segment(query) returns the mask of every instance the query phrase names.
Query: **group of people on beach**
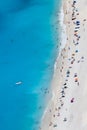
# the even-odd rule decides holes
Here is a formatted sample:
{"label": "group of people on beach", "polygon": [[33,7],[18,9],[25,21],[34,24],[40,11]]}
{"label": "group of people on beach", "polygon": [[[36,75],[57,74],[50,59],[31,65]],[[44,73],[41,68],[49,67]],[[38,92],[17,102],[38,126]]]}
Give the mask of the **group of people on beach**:
{"label": "group of people on beach", "polygon": [[[75,63],[76,59],[75,58],[76,54],[80,52],[78,51],[80,50],[76,49],[79,44],[80,40],[79,30],[80,28],[80,24],[81,24],[79,20],[78,21],[76,16],[80,15],[79,14],[78,9],[77,10],[76,5],[77,1],[75,0],[73,0],[73,2],[71,6],[72,8],[72,12],[71,21],[72,21],[75,28],[74,27],[74,32],[73,36],[74,38],[71,44],[73,43],[75,46],[75,51],[68,60],[70,63],[70,65],[69,65],[67,70],[66,73],[64,84],[62,86],[60,93],[61,93],[59,98],[60,106],[57,107],[59,108],[55,108],[55,111],[59,112],[56,114],[58,115],[54,114],[53,113],[53,118],[57,117],[55,116],[59,117],[61,116],[61,112],[60,111],[64,105],[64,98],[66,98],[66,89],[69,89],[67,88],[71,86],[68,86],[69,76],[70,78],[71,68],[72,68],[74,63]],[[75,72],[73,76],[74,81],[77,85],[78,87],[79,85],[79,80],[77,72]],[[51,121],[49,124],[49,127],[53,126],[53,128],[55,128],[59,125],[58,124],[57,122],[56,124]],[[84,56],[82,56],[80,60],[77,61],[77,63],[84,62]],[[71,104],[75,102],[75,98],[73,96],[70,100],[70,102]],[[60,73],[62,73],[64,68],[63,66],[64,64],[63,60],[62,62],[62,66],[60,70]],[[66,122],[67,122],[68,118],[67,120],[67,117],[64,117],[63,121]],[[65,57],[66,56],[61,53],[61,55],[63,58],[64,59]],[[68,46],[68,50],[71,50],[70,46]],[[66,51],[66,48],[64,48],[63,51]],[[67,37],[67,42],[69,42],[68,39]],[[86,20],[87,19],[83,20],[86,21]],[[70,22],[67,23],[70,24]],[[67,16],[67,13],[66,14]]]}
{"label": "group of people on beach", "polygon": [[[64,104],[64,100],[62,99],[64,99],[66,95],[65,96],[66,92],[65,94],[66,89],[69,89],[67,88],[71,86],[68,86],[68,82],[70,75],[71,68],[72,68],[75,61],[75,56],[77,52],[78,54],[78,50],[76,48],[75,53],[72,53],[71,57],[67,60],[70,62],[70,66],[69,64],[68,68],[66,72],[65,81],[62,87],[61,92],[61,97],[59,98],[60,100],[60,106],[58,107],[59,111],[63,106]],[[76,37],[76,41],[74,40],[73,40],[75,44],[75,46],[77,42],[79,45],[79,41],[80,37],[78,33],[78,31],[80,27],[80,21],[77,21],[76,15],[79,15],[78,9],[76,7],[76,2],[78,1],[74,0],[73,0],[72,7],[72,14],[71,19],[74,25],[75,25],[74,36]],[[78,75],[75,71],[74,76],[74,80],[77,84],[78,86],[79,84],[79,82]],[[70,103],[74,103],[75,99],[73,96],[70,100]],[[63,121],[66,122],[67,121],[67,117],[64,117]],[[71,50],[70,46],[68,46],[68,51]],[[67,38],[67,42],[69,42],[68,39],[70,38]],[[63,60],[65,58],[63,55]],[[70,22],[67,23],[70,25]],[[64,50],[65,51],[66,51],[65,47]],[[58,114],[59,116],[61,115],[59,114]],[[62,63],[64,64],[63,61]],[[61,71],[62,73],[62,70]]]}

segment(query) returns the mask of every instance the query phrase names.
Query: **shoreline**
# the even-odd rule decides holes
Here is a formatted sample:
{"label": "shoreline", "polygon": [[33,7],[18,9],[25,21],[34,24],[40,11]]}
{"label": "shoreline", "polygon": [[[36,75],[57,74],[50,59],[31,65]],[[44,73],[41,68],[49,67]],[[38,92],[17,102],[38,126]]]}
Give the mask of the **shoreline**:
{"label": "shoreline", "polygon": [[64,4],[64,0],[62,0],[61,5],[60,11],[59,20],[59,22],[60,20],[59,25],[61,29],[59,30],[61,30],[61,34],[60,39],[61,43],[59,47],[59,52],[57,56],[57,58],[54,65],[54,76],[55,74],[55,73],[57,65],[58,62],[62,51],[66,45],[66,41],[67,37],[66,28],[65,20],[64,11],[64,6],[63,8]]}
{"label": "shoreline", "polygon": [[[52,82],[53,82],[53,80],[55,76],[54,77],[55,73],[55,72],[57,69],[56,70],[58,62],[61,58],[61,56],[60,56],[62,51],[66,45],[66,36],[67,38],[66,29],[66,24],[64,23],[65,19],[64,16],[65,18],[64,13],[64,6],[63,8],[64,4],[64,0],[62,0],[61,4],[62,3],[61,5],[59,17],[59,22],[60,20],[59,24],[61,29],[61,33],[60,40],[62,41],[60,46],[59,47],[59,52],[56,60],[54,64],[54,70]],[[42,126],[43,128],[42,123],[44,120],[50,106],[51,104],[52,106],[52,102],[54,99],[55,94],[54,93],[52,89],[53,89],[52,86],[52,84],[50,90],[52,95],[51,100],[52,101],[49,101],[47,106],[45,110],[41,119],[41,128]],[[64,36],[64,41],[63,39]],[[42,128],[40,129],[42,130]]]}
{"label": "shoreline", "polygon": [[87,28],[86,30],[87,24],[87,16],[84,15],[87,13],[86,4],[87,4],[86,0],[81,1],[73,0],[63,0],[64,21],[64,23],[66,26],[66,30],[67,38],[65,42],[66,42],[64,47],[61,51],[57,58],[56,62],[54,66],[54,73],[52,83],[50,90],[52,93],[52,99],[50,100],[41,123],[41,130],[74,130],[72,129],[81,130],[87,130],[87,106],[86,102],[87,94],[87,86],[86,88],[87,81],[87,77],[85,74],[87,66],[87,47],[86,43],[87,39],[86,33],[87,35]]}

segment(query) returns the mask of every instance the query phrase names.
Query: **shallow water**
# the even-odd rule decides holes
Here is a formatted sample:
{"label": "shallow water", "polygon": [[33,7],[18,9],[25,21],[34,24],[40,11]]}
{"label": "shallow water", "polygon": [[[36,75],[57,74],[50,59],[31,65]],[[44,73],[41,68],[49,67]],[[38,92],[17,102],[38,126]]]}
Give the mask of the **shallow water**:
{"label": "shallow water", "polygon": [[[56,45],[52,35],[53,34],[52,29],[52,18],[54,14],[54,9],[55,1],[53,0],[42,0],[44,1],[38,0],[4,0],[2,1],[0,0],[0,130],[31,130],[38,129],[38,125],[40,121],[44,108],[44,99],[45,95],[43,91],[45,89],[49,87],[53,72],[53,68],[56,57]],[[16,82],[20,82],[21,80],[22,84],[16,86]]]}

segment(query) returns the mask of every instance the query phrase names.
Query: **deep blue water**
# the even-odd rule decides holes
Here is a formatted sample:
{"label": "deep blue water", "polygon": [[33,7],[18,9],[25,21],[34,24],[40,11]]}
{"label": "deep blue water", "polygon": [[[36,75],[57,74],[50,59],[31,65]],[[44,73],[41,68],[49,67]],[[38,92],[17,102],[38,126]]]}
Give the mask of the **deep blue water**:
{"label": "deep blue water", "polygon": [[[52,19],[55,13],[55,4],[57,0],[0,0],[0,130],[34,130],[38,129],[38,123],[40,123],[41,117],[42,113],[43,114],[45,97],[44,90],[49,87],[53,72],[53,67],[56,57],[56,43],[54,39],[53,40],[52,23]],[[16,82],[20,82],[21,80],[22,84],[16,86]],[[60,4],[56,6],[59,8]]]}

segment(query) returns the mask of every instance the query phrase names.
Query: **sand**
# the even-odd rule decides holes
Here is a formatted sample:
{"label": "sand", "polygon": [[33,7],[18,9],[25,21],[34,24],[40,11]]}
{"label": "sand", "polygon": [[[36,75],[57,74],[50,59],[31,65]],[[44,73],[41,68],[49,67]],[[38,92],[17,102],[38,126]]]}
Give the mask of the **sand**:
{"label": "sand", "polygon": [[[41,126],[41,130],[87,130],[87,0],[76,0],[76,3],[74,3],[74,0],[63,0],[64,18],[64,23],[66,26],[66,31],[67,35],[66,44],[64,48],[65,49],[62,49],[61,53],[56,62],[56,66],[52,82],[51,91],[53,96],[52,97],[49,102],[43,117]],[[81,21],[79,22],[75,23],[77,22],[75,21]]]}

